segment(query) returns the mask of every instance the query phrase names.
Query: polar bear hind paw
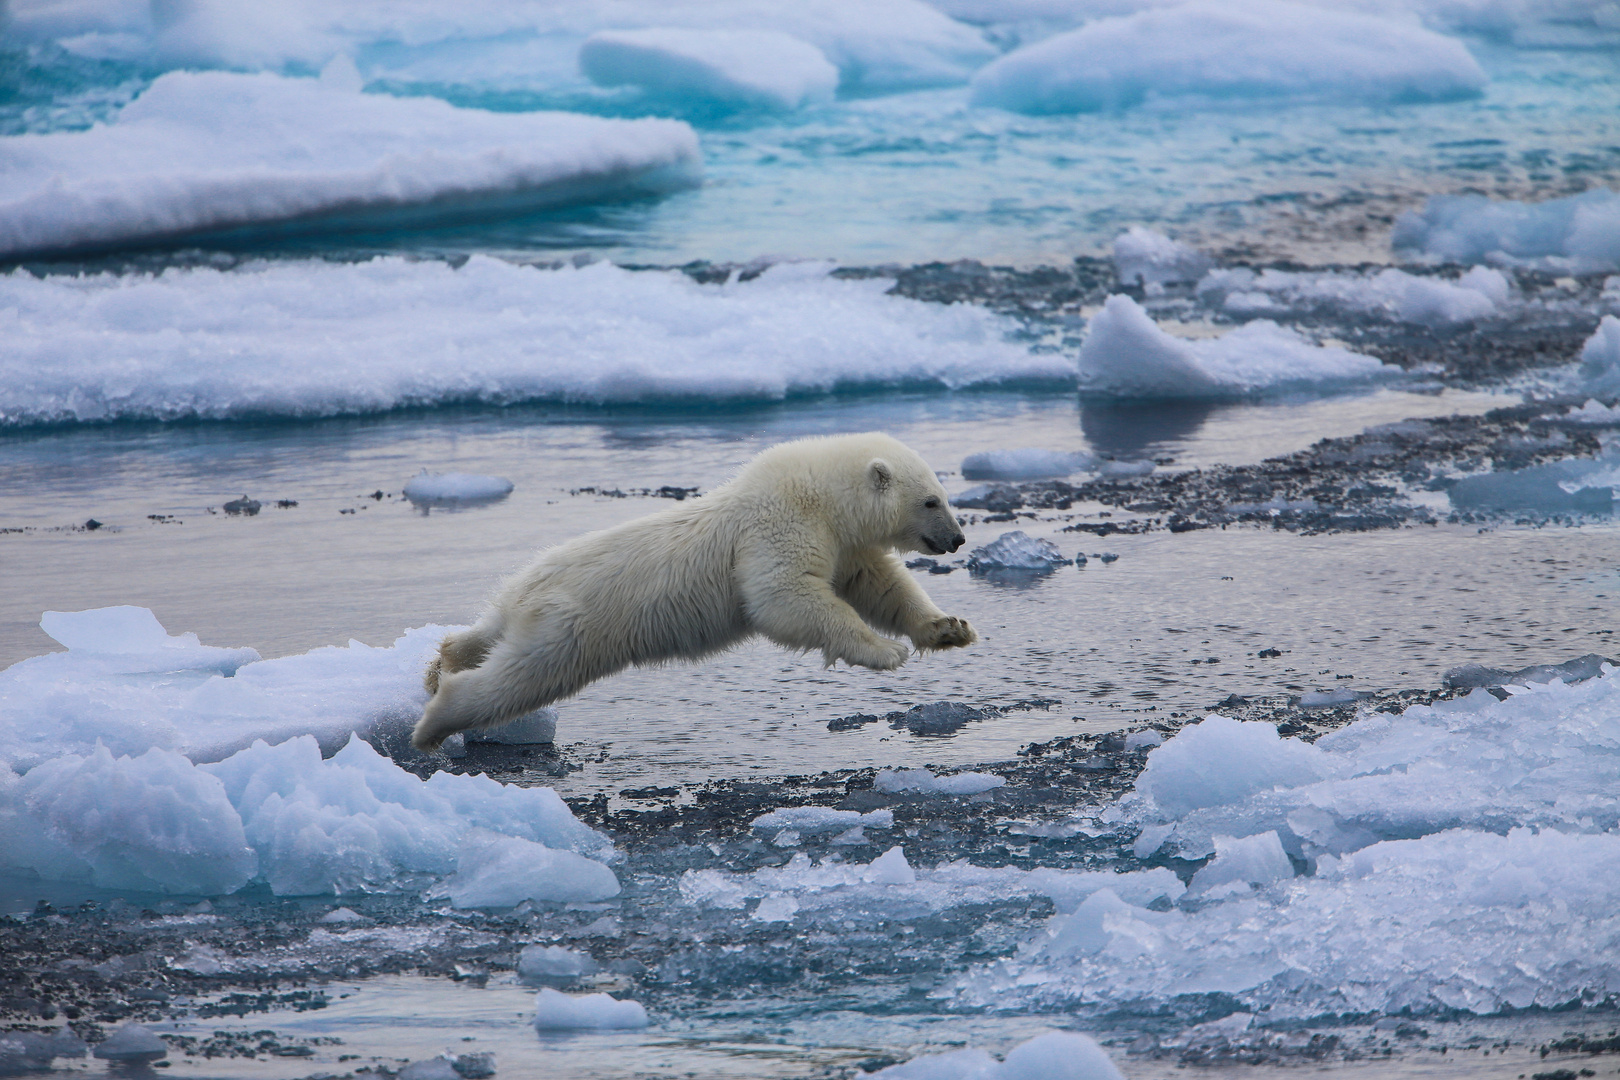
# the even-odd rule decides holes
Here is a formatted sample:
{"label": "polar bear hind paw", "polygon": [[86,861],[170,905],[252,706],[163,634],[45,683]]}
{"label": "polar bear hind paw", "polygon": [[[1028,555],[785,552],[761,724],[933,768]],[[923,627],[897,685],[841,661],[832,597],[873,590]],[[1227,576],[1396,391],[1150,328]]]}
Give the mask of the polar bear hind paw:
{"label": "polar bear hind paw", "polygon": [[953,616],[944,616],[929,623],[912,639],[919,650],[939,650],[970,646],[978,640],[977,634],[966,620]]}

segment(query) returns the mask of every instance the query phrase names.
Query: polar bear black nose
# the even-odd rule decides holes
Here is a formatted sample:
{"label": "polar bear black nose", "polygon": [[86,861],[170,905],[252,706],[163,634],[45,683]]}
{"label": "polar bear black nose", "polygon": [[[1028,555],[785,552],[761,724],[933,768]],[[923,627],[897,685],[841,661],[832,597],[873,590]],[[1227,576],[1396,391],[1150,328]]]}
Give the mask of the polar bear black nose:
{"label": "polar bear black nose", "polygon": [[950,552],[955,553],[965,542],[965,535],[958,533],[951,540],[948,546]]}

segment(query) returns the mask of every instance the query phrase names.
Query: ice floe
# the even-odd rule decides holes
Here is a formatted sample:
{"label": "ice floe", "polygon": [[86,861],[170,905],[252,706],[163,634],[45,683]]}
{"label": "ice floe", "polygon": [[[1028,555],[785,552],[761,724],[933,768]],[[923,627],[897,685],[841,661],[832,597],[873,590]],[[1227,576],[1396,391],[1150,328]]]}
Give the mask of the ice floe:
{"label": "ice floe", "polygon": [[1296,332],[1267,320],[1254,320],[1218,338],[1188,340],[1175,338],[1160,329],[1142,307],[1125,295],[1113,295],[1091,321],[1079,358],[1081,391],[1092,396],[1124,398],[1222,398],[1267,391],[1359,383],[1399,374],[1399,369],[1342,348],[1315,346]]}
{"label": "ice floe", "polygon": [[550,988],[544,988],[537,995],[534,1025],[540,1032],[576,1030],[616,1030],[645,1028],[650,1023],[646,1011],[638,1002],[616,999],[605,993],[572,995]]}
{"label": "ice floe", "polygon": [[280,896],[433,887],[458,907],[512,906],[523,901],[589,901],[617,894],[610,841],[579,822],[551,789],[506,787],[486,777],[437,773],[424,781],[381,755],[352,731],[400,739],[421,712],[420,669],[442,630],[411,631],[392,648],[372,649],[358,643],[265,662],[248,650],[208,649],[191,636],[169,637],[145,609],[116,608],[46,617],[47,626],[70,650],[25,660],[0,673],[0,868],[52,880],[182,894],[220,895],[260,881]]}
{"label": "ice floe", "polygon": [[402,488],[404,496],[413,503],[423,505],[453,505],[461,503],[489,502],[505,498],[515,489],[512,482],[502,477],[475,474],[453,473],[433,473],[425,468]]}
{"label": "ice floe", "polygon": [[579,78],[574,62],[581,41],[597,31],[654,28],[774,31],[801,39],[820,49],[839,70],[845,86],[871,91],[960,83],[997,52],[980,34],[919,0],[813,0],[787,5],[758,0],[589,0],[572,4],[543,0],[388,3],[383,0],[290,0],[272,5],[243,5],[227,0],[196,0],[167,4],[58,4],[21,0],[12,4],[12,32],[21,40],[57,39],[85,54],[114,52],[122,57],[160,64],[278,70],[319,67],[338,54],[354,56],[367,77],[409,82],[539,89],[569,86]]}
{"label": "ice floe", "polygon": [[1232,4],[1202,1],[1100,20],[1010,53],[983,68],[972,81],[974,103],[1030,113],[1090,112],[1123,109],[1155,101],[1198,102],[1267,99],[1308,100],[1378,104],[1451,100],[1480,94],[1488,79],[1462,43],[1405,21],[1268,0]]}
{"label": "ice floe", "polygon": [[975,305],[942,306],[884,294],[891,281],[834,279],[830,264],[778,264],[748,282],[702,285],[678,272],[630,272],[605,263],[543,270],[476,255],[460,267],[388,257],[350,265],[314,260],[256,264],[232,271],[198,268],[143,274],[37,278],[21,270],[0,278],[0,425],[144,418],[336,415],[455,402],[771,399],[863,386],[959,388],[1018,379],[1073,385],[1073,358],[1033,352],[1008,339],[1016,324]]}
{"label": "ice floe", "polygon": [[1335,314],[1374,315],[1425,326],[1450,327],[1502,314],[1511,297],[1511,286],[1500,270],[1476,265],[1454,281],[1414,274],[1392,268],[1370,273],[1337,271],[1301,272],[1267,269],[1257,273],[1246,268],[1212,270],[1199,280],[1196,291],[1200,298],[1238,316],[1325,311]]}
{"label": "ice floe", "polygon": [[879,769],[874,778],[874,790],[886,793],[909,793],[955,795],[974,795],[1006,785],[1005,778],[993,774],[969,772],[938,776],[925,768]]}
{"label": "ice floe", "polygon": [[1620,319],[1612,315],[1605,315],[1591,338],[1584,344],[1581,355],[1580,375],[1586,391],[1607,396],[1620,395]]}
{"label": "ice floe", "polygon": [[961,462],[961,476],[967,480],[1023,480],[1067,476],[1077,471],[1093,467],[1097,461],[1092,455],[1079,451],[1054,451],[1037,448],[1018,448],[977,452],[968,456]]}
{"label": "ice floe", "polygon": [[580,51],[580,70],[601,86],[633,85],[659,96],[714,102],[721,105],[771,110],[793,110],[808,104],[833,100],[840,73],[814,45],[780,32],[767,30],[696,30],[673,28],[599,31],[586,40]]}
{"label": "ice floe", "polygon": [[1471,510],[1528,511],[1556,514],[1607,514],[1613,510],[1616,489],[1620,484],[1620,443],[1610,445],[1600,456],[1588,458],[1570,458],[1517,470],[1485,473],[1461,478],[1448,489],[1447,494],[1454,508]]}
{"label": "ice floe", "polygon": [[1598,187],[1581,194],[1531,203],[1491,199],[1480,195],[1443,195],[1430,197],[1421,211],[1408,211],[1398,216],[1392,238],[1393,246],[1446,261],[1463,263],[1483,261],[1500,265],[1521,265],[1561,272],[1593,272],[1620,269],[1620,192]]}
{"label": "ice floe", "polygon": [[457,108],[437,99],[365,94],[340,78],[286,78],[269,73],[173,72],[159,77],[109,123],[84,130],[0,137],[0,155],[8,164],[0,179],[0,256],[135,244],[231,230],[333,229],[360,224],[417,224],[469,213],[499,212],[676,189],[695,183],[702,167],[696,136],[685,123],[659,119],[616,120],[557,112],[503,113]]}
{"label": "ice floe", "polygon": [[983,1049],[968,1049],[924,1056],[865,1075],[886,1080],[1123,1080],[1122,1075],[1099,1044],[1088,1036],[1074,1032],[1049,1032],[1017,1045],[1000,1062]]}
{"label": "ice floe", "polygon": [[1620,884],[1620,677],[1609,667],[1600,678],[1514,687],[1505,701],[1479,689],[1464,698],[1364,717],[1309,744],[1279,737],[1272,725],[1213,717],[1185,729],[1150,754],[1135,791],[1103,816],[1142,829],[1136,853],[1145,858],[1162,849],[1192,860],[1212,855],[1186,893],[1159,911],[1115,891],[1096,891],[1008,960],[981,966],[952,988],[957,1003],[1004,1008],[1084,1002],[1162,1002],[1182,995],[1219,993],[1271,1020],[1362,1012],[1495,1011],[1606,999],[1620,986],[1620,964],[1606,944],[1620,929],[1611,898]]}

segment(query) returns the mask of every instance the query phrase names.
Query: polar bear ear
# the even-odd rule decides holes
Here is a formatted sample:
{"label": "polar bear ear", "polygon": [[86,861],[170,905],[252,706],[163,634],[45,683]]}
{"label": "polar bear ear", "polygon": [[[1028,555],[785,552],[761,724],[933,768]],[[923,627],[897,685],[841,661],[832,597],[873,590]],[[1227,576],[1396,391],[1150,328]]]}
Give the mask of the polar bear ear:
{"label": "polar bear ear", "polygon": [[868,474],[875,490],[882,492],[887,491],[894,481],[893,471],[887,462],[879,458],[872,461],[868,467]]}

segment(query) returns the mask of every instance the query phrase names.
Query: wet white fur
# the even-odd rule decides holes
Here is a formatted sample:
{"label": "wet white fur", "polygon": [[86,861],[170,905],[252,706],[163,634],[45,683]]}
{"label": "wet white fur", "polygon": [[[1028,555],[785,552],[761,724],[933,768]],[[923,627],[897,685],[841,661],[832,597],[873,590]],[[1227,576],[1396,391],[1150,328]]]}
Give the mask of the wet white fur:
{"label": "wet white fur", "polygon": [[485,616],[469,630],[447,636],[426,677],[431,698],[412,735],[416,747],[430,750],[456,731],[503,724],[631,665],[707,657],[758,633],[790,649],[820,650],[828,666],[839,660],[884,671],[901,665],[911,652],[907,645],[879,633],[905,635],[918,650],[967,646],[977,637],[966,621],[945,615],[904,569],[894,551],[942,552],[963,540],[937,477],[916,453],[887,435],[867,434],[805,439],[777,445],[756,456],[733,480],[703,497],[548,550],[500,588]]}

